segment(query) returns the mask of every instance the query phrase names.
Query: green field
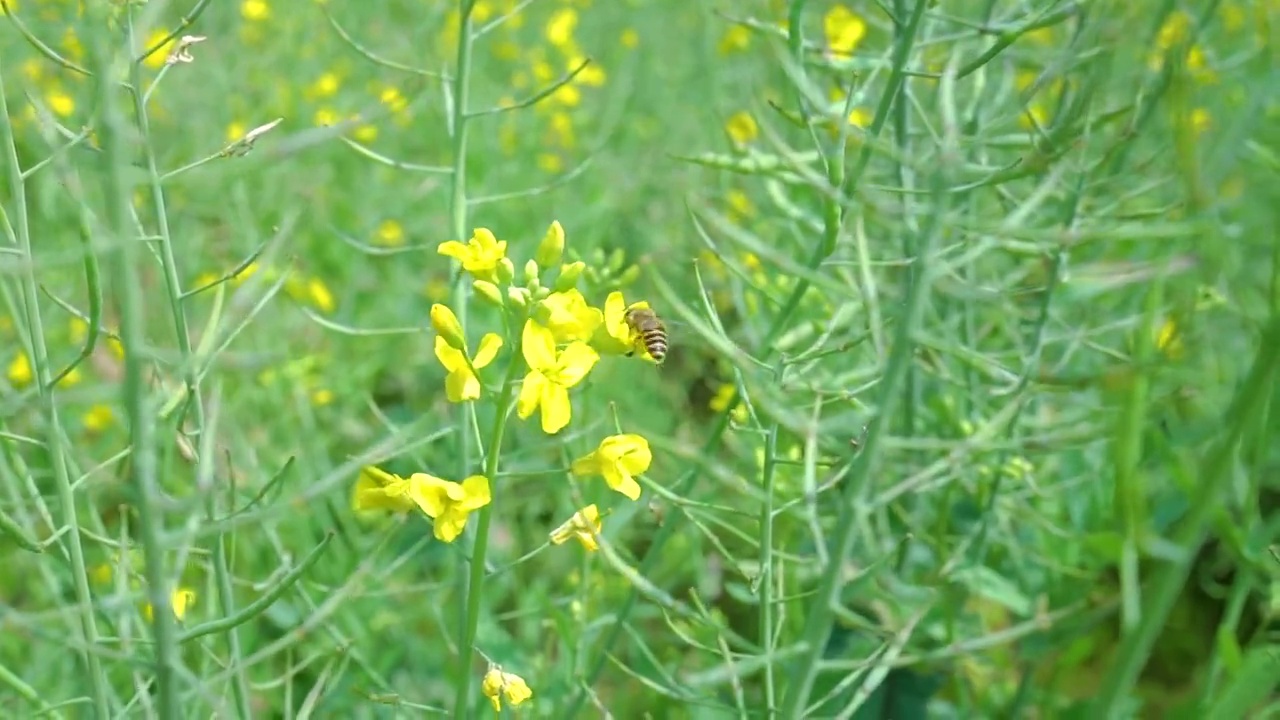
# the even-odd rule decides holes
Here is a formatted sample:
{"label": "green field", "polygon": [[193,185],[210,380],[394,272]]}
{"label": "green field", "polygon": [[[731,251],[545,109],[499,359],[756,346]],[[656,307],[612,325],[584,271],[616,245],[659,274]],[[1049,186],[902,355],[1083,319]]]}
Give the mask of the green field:
{"label": "green field", "polygon": [[[373,718],[514,716],[552,718],[1280,718],[1280,22],[1277,0],[1119,3],[1096,0],[596,1],[4,0],[0,28],[0,598],[0,716],[20,718]],[[666,332],[631,319],[648,309]]]}

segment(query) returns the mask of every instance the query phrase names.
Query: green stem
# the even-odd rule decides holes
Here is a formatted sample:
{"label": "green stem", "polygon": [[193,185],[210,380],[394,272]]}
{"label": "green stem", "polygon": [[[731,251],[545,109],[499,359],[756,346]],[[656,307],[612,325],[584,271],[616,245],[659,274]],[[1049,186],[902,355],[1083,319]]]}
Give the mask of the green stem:
{"label": "green stem", "polygon": [[111,716],[107,680],[96,650],[100,638],[94,613],[94,602],[88,579],[74,493],[70,477],[48,354],[39,308],[38,292],[27,211],[24,183],[6,100],[6,90],[0,79],[0,133],[3,141],[9,184],[15,204],[15,229],[21,254],[24,259],[21,290],[29,328],[32,355],[31,359],[48,430],[46,444],[66,527],[77,606],[86,648],[82,655],[88,673],[96,716],[105,719]]}
{"label": "green stem", "polygon": [[[139,540],[142,546],[148,599],[152,606],[155,674],[154,712],[161,717],[181,716],[175,667],[178,662],[175,620],[171,611],[164,562],[164,539],[162,514],[154,502],[161,496],[157,482],[154,417],[146,400],[147,384],[144,374],[145,321],[140,277],[136,264],[139,242],[129,230],[129,185],[124,172],[131,165],[125,122],[116,96],[118,66],[100,33],[95,33],[91,48],[97,64],[101,176],[105,208],[102,232],[105,244],[113,249],[112,265],[119,319],[119,335],[125,351],[121,395],[130,435],[131,460],[129,478],[138,518]],[[107,6],[92,4],[99,16],[94,19],[98,27],[107,26]]]}
{"label": "green stem", "polygon": [[[453,157],[450,202],[450,227],[453,239],[464,241],[468,234],[469,214],[467,191],[467,150],[469,123],[469,80],[472,57],[472,11],[476,0],[458,0],[459,19],[458,24],[456,66],[453,78],[452,108],[449,119],[453,142]],[[461,633],[454,714],[459,718],[469,716],[471,668],[475,631],[478,626],[478,613],[484,561],[491,518],[491,506],[481,508],[473,542],[467,592],[462,596]],[[467,326],[469,290],[459,263],[454,262],[455,286],[453,292],[453,310],[464,330]],[[472,472],[472,440],[470,432],[461,432],[459,439],[460,478]],[[476,426],[474,403],[461,404],[458,428],[470,428]],[[486,477],[493,483],[493,474],[488,471],[486,461]]]}
{"label": "green stem", "polygon": [[[463,637],[460,646],[461,657],[458,666],[454,718],[467,717],[470,706],[471,660],[478,628],[485,576],[486,558],[493,502],[480,509],[469,565],[469,580],[465,600],[466,611]],[[495,414],[485,457],[484,474],[492,486],[498,471],[500,454],[508,418],[508,412],[519,371],[522,367],[519,343],[518,339],[512,349],[512,354],[494,410]]]}
{"label": "green stem", "polygon": [[[183,381],[192,412],[196,435],[203,440],[206,430],[205,410],[199,387],[199,367],[193,355],[190,334],[183,301],[183,292],[172,242],[162,182],[150,136],[149,119],[146,108],[147,99],[159,84],[163,71],[157,76],[146,94],[138,93],[142,78],[140,62],[131,64],[130,93],[133,99],[135,119],[142,141],[141,146],[147,167],[152,200],[157,218],[161,263],[182,366]],[[223,617],[235,615],[225,535],[221,533],[214,539],[212,558],[220,612]],[[233,691],[239,718],[252,717],[248,681],[241,663],[242,653],[236,629],[229,629],[226,636],[228,647],[228,663],[234,671]],[[205,504],[206,517],[212,522],[219,516],[216,493],[208,492]],[[130,17],[130,47],[134,46],[132,19]],[[209,462],[209,458],[197,457],[197,463]]]}

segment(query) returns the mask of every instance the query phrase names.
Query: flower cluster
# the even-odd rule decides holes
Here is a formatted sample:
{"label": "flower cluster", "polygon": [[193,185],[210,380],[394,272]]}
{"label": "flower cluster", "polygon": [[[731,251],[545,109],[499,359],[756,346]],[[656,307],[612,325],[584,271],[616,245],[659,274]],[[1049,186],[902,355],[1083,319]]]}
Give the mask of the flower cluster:
{"label": "flower cluster", "polygon": [[[504,333],[490,332],[471,338],[458,313],[444,303],[433,303],[429,312],[436,358],[445,370],[444,394],[449,403],[490,402],[501,423],[512,409],[520,421],[538,416],[539,428],[547,435],[558,434],[573,421],[573,392],[585,381],[604,356],[635,357],[654,363],[641,332],[628,321],[630,311],[650,308],[646,301],[627,303],[620,290],[609,290],[601,306],[594,306],[578,285],[589,269],[581,259],[565,263],[566,238],[562,225],[553,221],[517,274],[517,263],[508,255],[509,243],[485,228],[477,228],[469,239],[442,242],[437,253],[452,260],[468,278],[477,298],[501,311]],[[352,504],[356,511],[416,512],[431,519],[435,538],[448,543],[462,536],[471,513],[490,513],[493,500],[491,484],[498,474],[501,433],[486,449],[485,470],[457,482],[420,472],[403,477],[375,467],[365,467],[355,485]],[[648,441],[640,434],[620,432],[600,439],[594,449],[572,461],[569,471],[574,476],[600,476],[610,489],[635,502],[643,491],[638,479],[649,469],[653,458]],[[604,514],[598,505],[589,503],[548,534],[550,546],[576,540],[589,552],[599,550]],[[483,680],[482,690],[498,710],[504,697],[513,706],[532,696],[523,679],[494,666]],[[610,272],[597,277],[627,275]],[[490,377],[490,367],[500,368]]]}

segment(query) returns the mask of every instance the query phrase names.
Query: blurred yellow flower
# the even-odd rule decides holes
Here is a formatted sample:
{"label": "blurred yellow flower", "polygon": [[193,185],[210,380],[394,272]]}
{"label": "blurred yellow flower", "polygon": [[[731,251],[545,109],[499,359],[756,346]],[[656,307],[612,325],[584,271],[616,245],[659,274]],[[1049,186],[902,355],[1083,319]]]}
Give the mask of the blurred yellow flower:
{"label": "blurred yellow flower", "polygon": [[578,19],[577,12],[571,8],[561,8],[554,13],[546,26],[545,34],[548,41],[554,46],[563,47],[571,44]]}
{"label": "blurred yellow flower", "polygon": [[244,19],[251,21],[259,21],[266,20],[270,15],[270,9],[268,3],[264,0],[244,0],[241,4],[241,14]]}
{"label": "blurred yellow flower", "polygon": [[34,378],[33,368],[27,355],[23,352],[19,351],[10,363],[6,374],[11,385],[16,388],[24,387],[32,382]]}
{"label": "blurred yellow flower", "polygon": [[751,39],[751,31],[745,26],[735,24],[726,29],[719,42],[717,49],[720,54],[725,55],[746,50],[749,47]]}
{"label": "blurred yellow flower", "polygon": [[726,132],[734,143],[740,145],[745,145],[755,140],[759,133],[758,127],[753,117],[745,111],[739,111],[731,116],[727,121],[725,127]]}
{"label": "blurred yellow flower", "polygon": [[564,167],[563,158],[557,153],[545,153],[539,153],[536,159],[537,164],[540,170],[549,174],[560,173]]}
{"label": "blurred yellow flower", "polygon": [[64,91],[59,88],[54,87],[49,90],[46,96],[46,101],[51,111],[58,116],[64,118],[69,117],[75,110],[76,105],[74,99]]}
{"label": "blurred yellow flower", "polygon": [[1212,119],[1211,115],[1207,109],[1198,106],[1191,111],[1189,121],[1190,126],[1194,133],[1199,134],[1208,130],[1212,125]]}
{"label": "blurred yellow flower", "polygon": [[825,15],[823,21],[824,31],[828,47],[831,52],[842,55],[849,55],[854,52],[866,33],[866,25],[862,18],[848,8],[843,5],[834,5]]}
{"label": "blurred yellow flower", "polygon": [[[730,401],[736,398],[736,387],[730,383],[725,383],[720,385],[715,394],[709,402],[709,409],[719,414],[728,410]],[[745,404],[738,402],[734,407],[731,413],[732,420],[739,424],[745,423],[749,417]]]}
{"label": "blurred yellow flower", "polygon": [[508,702],[513,706],[519,705],[532,697],[532,692],[524,679],[515,674],[504,672],[497,666],[490,666],[482,682],[482,693],[489,698],[496,712],[501,712],[502,706],[501,698],[505,695]]}
{"label": "blurred yellow flower", "polygon": [[[171,607],[175,617],[180,620],[184,619],[189,609],[194,603],[196,599],[196,595],[195,591],[187,588],[179,588],[172,592],[170,596]],[[153,610],[150,603],[146,603],[143,607],[142,613],[147,621],[153,620]]]}
{"label": "blurred yellow flower", "polygon": [[624,48],[633,49],[638,47],[640,39],[638,34],[635,30],[628,28],[623,31],[620,38],[620,43]]}
{"label": "blurred yellow flower", "polygon": [[237,121],[233,121],[226,127],[225,137],[228,142],[235,142],[244,138],[247,131],[247,127],[244,123]]}
{"label": "blurred yellow flower", "polygon": [[376,244],[386,247],[397,247],[404,245],[404,232],[402,226],[395,220],[388,219],[379,224],[376,233]]}
{"label": "blurred yellow flower", "polygon": [[318,278],[313,277],[308,280],[307,285],[307,294],[312,305],[322,312],[327,313],[332,312],[335,308],[335,302],[332,294],[326,284]]}
{"label": "blurred yellow flower", "polygon": [[551,100],[565,107],[575,107],[579,105],[581,101],[581,90],[572,83],[570,83],[559,86],[551,95]]}
{"label": "blurred yellow flower", "polygon": [[313,116],[315,125],[327,127],[335,125],[339,122],[339,118],[337,114],[333,109],[327,108],[319,108]]}
{"label": "blurred yellow flower", "polygon": [[338,90],[340,86],[340,80],[337,74],[330,72],[325,72],[310,86],[309,91],[310,96],[314,98],[325,98],[333,96]]}
{"label": "blurred yellow flower", "polygon": [[[363,144],[370,144],[376,140],[378,136],[378,130],[376,126],[367,124],[363,124],[356,127],[352,133],[355,140]],[[359,120],[358,116],[352,119]]]}
{"label": "blurred yellow flower", "polygon": [[582,381],[598,361],[599,355],[592,347],[582,342],[573,342],[562,350],[557,350],[555,338],[551,330],[531,319],[526,322],[522,335],[522,353],[530,369],[523,382],[517,403],[517,416],[525,420],[541,407],[541,427],[546,434],[556,434],[570,422],[572,410],[568,391]]}
{"label": "blurred yellow flower", "polygon": [[574,475],[601,475],[612,489],[634,501],[639,499],[642,489],[633,477],[647,472],[652,460],[652,454],[646,439],[638,434],[622,434],[604,438],[596,450],[586,456],[574,460],[571,469]]}
{"label": "blurred yellow flower", "polygon": [[602,524],[598,508],[595,504],[591,504],[578,511],[567,521],[555,529],[550,534],[550,539],[553,544],[560,545],[571,539],[576,539],[589,551],[598,551],[598,545],[596,537],[602,531]]}
{"label": "blurred yellow flower", "polygon": [[1183,356],[1184,350],[1180,327],[1172,318],[1167,318],[1157,331],[1156,342],[1157,349],[1171,359],[1177,359]]}
{"label": "blurred yellow flower", "polygon": [[318,407],[326,406],[332,403],[334,399],[334,392],[326,388],[320,388],[312,391],[311,396],[311,400],[312,404]]}
{"label": "blurred yellow flower", "polygon": [[732,189],[726,195],[726,202],[728,209],[728,214],[731,219],[738,221],[752,217],[756,214],[756,208],[745,192],[737,189]]}
{"label": "blurred yellow flower", "polygon": [[[164,66],[169,55],[173,48],[176,41],[170,38],[154,52],[147,56],[143,65],[153,69],[157,69]],[[142,47],[138,49],[139,53],[147,51],[169,38],[170,31],[162,29],[154,29],[148,36]]]}

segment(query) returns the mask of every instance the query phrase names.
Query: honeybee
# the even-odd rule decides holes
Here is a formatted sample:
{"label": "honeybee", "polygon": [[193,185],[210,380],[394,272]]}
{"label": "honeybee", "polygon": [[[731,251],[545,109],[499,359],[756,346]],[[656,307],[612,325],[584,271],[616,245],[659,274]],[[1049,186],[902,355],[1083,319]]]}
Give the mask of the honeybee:
{"label": "honeybee", "polygon": [[[627,309],[624,317],[629,326],[639,334],[646,350],[656,363],[660,363],[664,360],[668,347],[668,340],[665,325],[652,309],[645,307]],[[626,354],[629,356],[634,355],[633,351]]]}

